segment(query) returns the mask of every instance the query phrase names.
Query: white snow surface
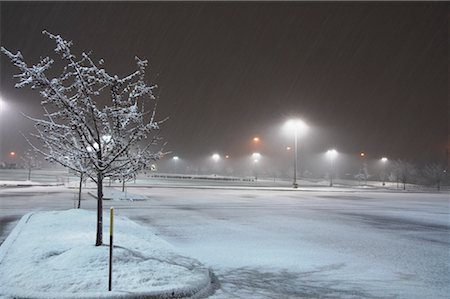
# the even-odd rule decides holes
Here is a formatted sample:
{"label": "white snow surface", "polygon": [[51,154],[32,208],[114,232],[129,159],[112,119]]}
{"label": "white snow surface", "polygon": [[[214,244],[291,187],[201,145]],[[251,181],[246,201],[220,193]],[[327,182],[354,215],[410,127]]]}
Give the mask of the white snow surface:
{"label": "white snow surface", "polygon": [[[95,235],[96,213],[84,210],[65,210],[67,211],[33,212],[24,216],[0,248],[0,298],[72,298],[131,297],[167,295],[175,294],[182,295],[191,295],[211,288],[209,270],[196,260],[180,255],[172,246],[143,227],[124,217],[117,217],[114,222],[113,291],[108,293],[108,272],[109,244],[94,247]],[[104,213],[104,239],[109,239],[109,215]]]}
{"label": "white snow surface", "polygon": [[[141,224],[186,254],[195,258],[212,269],[218,281],[218,288],[208,299],[232,299],[236,298],[261,299],[313,298],[332,299],[383,299],[387,298],[404,299],[447,299],[450,292],[449,217],[449,193],[400,192],[338,188],[304,188],[285,190],[246,188],[232,188],[228,185],[197,187],[193,183],[189,188],[179,186],[149,187],[140,186],[129,188],[130,192],[148,197],[147,201],[104,201],[105,210],[113,205],[118,215],[125,216]],[[75,191],[60,187],[30,187],[22,189],[12,188],[0,188],[0,241],[10,230],[15,221],[28,212],[39,210],[64,210],[74,205]],[[97,202],[83,190],[82,208],[95,211]]]}

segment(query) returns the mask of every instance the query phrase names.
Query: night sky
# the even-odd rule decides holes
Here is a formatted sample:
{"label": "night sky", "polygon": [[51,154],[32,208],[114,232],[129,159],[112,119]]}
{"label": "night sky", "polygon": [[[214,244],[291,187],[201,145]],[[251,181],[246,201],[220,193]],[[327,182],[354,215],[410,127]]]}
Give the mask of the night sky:
{"label": "night sky", "polygon": [[[257,134],[263,142],[258,150],[274,156],[292,142],[280,128],[289,117],[298,116],[306,121],[311,129],[301,143],[305,152],[322,152],[332,147],[350,155],[365,151],[374,159],[383,156],[419,161],[444,159],[448,140],[448,2],[423,3],[413,2],[386,3],[286,2],[282,3],[248,2],[221,3],[217,2],[137,2],[133,3],[105,2],[78,3],[46,2],[0,2],[1,18],[1,45],[15,52],[19,49],[29,62],[36,62],[40,56],[53,55],[54,43],[41,34],[43,28],[74,42],[76,51],[92,50],[95,58],[104,58],[106,69],[125,75],[133,70],[135,55],[149,60],[151,69],[148,81],[158,84],[161,99],[158,114],[160,118],[171,117],[163,127],[162,134],[168,144],[166,148],[183,157],[194,159],[217,152],[241,157],[252,151],[250,139]],[[33,125],[20,116],[19,111],[34,115],[41,114],[39,94],[28,89],[15,90],[12,75],[18,73],[3,54],[1,61],[0,95],[8,105],[0,116],[0,141],[3,158],[12,150],[21,151],[27,145],[18,131],[29,132]]]}

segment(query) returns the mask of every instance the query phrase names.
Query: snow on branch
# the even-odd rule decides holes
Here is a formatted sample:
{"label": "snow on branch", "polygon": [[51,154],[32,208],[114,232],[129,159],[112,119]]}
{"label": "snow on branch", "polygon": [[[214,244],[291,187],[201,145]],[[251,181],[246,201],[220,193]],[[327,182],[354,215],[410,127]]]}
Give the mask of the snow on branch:
{"label": "snow on branch", "polygon": [[[58,163],[80,173],[87,174],[94,179],[99,176],[104,177],[130,176],[141,170],[160,157],[162,150],[152,150],[159,140],[158,133],[161,122],[155,121],[156,99],[153,92],[157,85],[146,83],[145,78],[148,61],[136,57],[136,70],[123,77],[108,72],[103,66],[104,62],[95,63],[90,52],[81,54],[79,59],[72,51],[73,42],[44,30],[43,34],[55,42],[55,53],[60,56],[63,66],[61,74],[51,76],[48,71],[55,61],[47,56],[34,65],[27,64],[19,51],[15,54],[2,47],[1,52],[6,55],[21,73],[14,76],[17,80],[16,87],[21,88],[28,86],[39,91],[42,98],[41,104],[45,112],[42,118],[27,117],[35,123],[36,133],[31,135],[42,142],[42,147],[32,146],[40,153],[44,155],[47,160]],[[153,103],[153,109],[146,110],[149,105],[144,105],[149,101]]]}

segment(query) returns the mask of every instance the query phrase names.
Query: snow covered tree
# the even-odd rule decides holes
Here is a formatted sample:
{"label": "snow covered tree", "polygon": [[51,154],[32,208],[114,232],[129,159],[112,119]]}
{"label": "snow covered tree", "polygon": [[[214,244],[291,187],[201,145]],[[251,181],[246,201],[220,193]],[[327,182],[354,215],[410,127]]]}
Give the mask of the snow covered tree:
{"label": "snow covered tree", "polygon": [[[79,58],[71,52],[72,42],[64,40],[61,36],[42,31],[46,35],[56,43],[55,51],[61,58],[56,62],[49,57],[41,58],[37,64],[31,66],[26,63],[21,53],[14,54],[2,47],[1,50],[22,73],[14,76],[19,79],[15,86],[19,88],[28,86],[39,91],[43,98],[41,102],[44,111],[43,118],[29,118],[34,121],[37,133],[33,134],[42,145],[30,141],[36,151],[42,154],[49,161],[58,163],[78,173],[88,175],[97,185],[97,223],[96,246],[102,245],[102,218],[103,182],[105,178],[123,173],[125,177],[148,166],[161,155],[161,149],[154,149],[160,139],[158,134],[161,121],[155,121],[156,104],[157,102],[153,92],[157,85],[148,85],[144,79],[148,61],[135,58],[138,69],[124,77],[108,73],[103,67],[103,59],[96,63],[89,53],[82,53]],[[58,65],[62,65],[61,70],[56,69]]]}
{"label": "snow covered tree", "polygon": [[428,164],[424,167],[423,172],[424,176],[433,184],[436,185],[438,191],[440,191],[441,183],[444,178],[446,174],[446,171],[443,165],[436,163],[430,163],[432,164]]}
{"label": "snow covered tree", "polygon": [[411,163],[403,160],[398,159],[400,160],[396,160],[393,164],[393,170],[398,181],[399,179],[403,184],[403,189],[406,190],[406,184],[411,181],[412,177],[416,175],[417,174],[417,170],[415,166]]}
{"label": "snow covered tree", "polygon": [[33,168],[37,168],[39,166],[39,162],[36,156],[36,153],[32,150],[30,149],[25,152],[23,157],[21,157],[22,161],[23,161],[25,166],[28,171],[27,180],[30,181],[31,179],[31,172]]}

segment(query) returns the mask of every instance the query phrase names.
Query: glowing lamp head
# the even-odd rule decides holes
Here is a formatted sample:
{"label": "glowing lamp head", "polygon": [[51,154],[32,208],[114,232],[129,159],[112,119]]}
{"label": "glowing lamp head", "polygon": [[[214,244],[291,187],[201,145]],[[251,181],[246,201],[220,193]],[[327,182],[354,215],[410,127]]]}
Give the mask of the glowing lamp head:
{"label": "glowing lamp head", "polygon": [[285,130],[291,133],[302,135],[306,133],[308,129],[308,127],[304,121],[300,119],[289,119],[285,124]]}
{"label": "glowing lamp head", "polygon": [[254,143],[259,143],[260,142],[260,138],[258,137],[254,137],[253,140]]}
{"label": "glowing lamp head", "polygon": [[326,152],[326,157],[327,155],[328,159],[333,160],[337,157],[338,153],[335,149],[331,149]]}
{"label": "glowing lamp head", "polygon": [[212,155],[212,159],[217,162],[218,161],[220,160],[220,155],[216,153]]}
{"label": "glowing lamp head", "polygon": [[13,151],[11,151],[10,154],[11,157],[15,157],[16,155],[17,154]]}
{"label": "glowing lamp head", "polygon": [[381,162],[386,163],[388,160],[388,158],[384,157],[382,157],[381,160]]}
{"label": "glowing lamp head", "polygon": [[261,154],[259,153],[253,153],[252,156],[252,158],[254,162],[258,162],[260,160],[261,156]]}
{"label": "glowing lamp head", "polygon": [[361,152],[360,155],[360,157],[365,157],[365,153],[363,152]]}
{"label": "glowing lamp head", "polygon": [[174,156],[172,159],[175,161],[178,161],[179,159],[179,157],[178,156]]}

